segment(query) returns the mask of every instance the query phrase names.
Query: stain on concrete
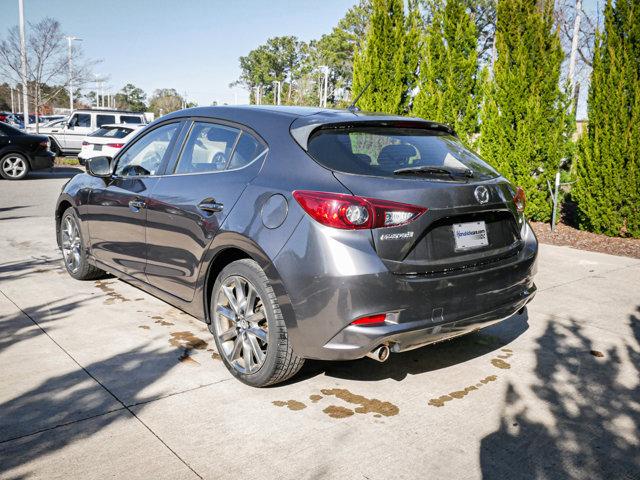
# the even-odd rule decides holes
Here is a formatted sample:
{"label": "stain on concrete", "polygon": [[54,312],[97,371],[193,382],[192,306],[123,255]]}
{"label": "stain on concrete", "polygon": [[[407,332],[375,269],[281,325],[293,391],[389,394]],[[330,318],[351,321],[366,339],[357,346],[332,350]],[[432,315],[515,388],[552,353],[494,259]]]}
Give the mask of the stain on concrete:
{"label": "stain on concrete", "polygon": [[348,408],[334,405],[331,405],[322,410],[323,412],[332,418],[340,419],[349,417],[354,415],[354,411]]}
{"label": "stain on concrete", "polygon": [[491,363],[494,367],[502,369],[510,369],[511,365],[503,360],[499,358],[495,358],[491,360]]}
{"label": "stain on concrete", "polygon": [[399,412],[399,408],[390,402],[367,398],[361,395],[354,394],[345,389],[334,389],[322,389],[321,392],[327,396],[334,396],[348,403],[359,405],[354,412],[363,414],[370,413],[377,413],[388,417],[397,415]]}
{"label": "stain on concrete", "polygon": [[494,381],[497,379],[497,375],[491,375],[482,379],[474,385],[468,386],[461,390],[454,391],[436,398],[432,398],[428,403],[428,405],[436,407],[443,407],[447,401],[451,401],[455,399],[461,399],[470,394],[471,392],[476,391],[482,386]]}
{"label": "stain on concrete", "polygon": [[141,325],[139,326],[138,327],[138,328],[148,330],[150,329],[150,327],[145,325]]}
{"label": "stain on concrete", "polygon": [[103,303],[106,305],[111,305],[117,302],[123,302],[121,303],[131,301],[109,286],[112,285],[116,282],[110,282],[108,283],[104,280],[96,280],[94,285],[105,293],[107,297]]}
{"label": "stain on concrete", "polygon": [[179,332],[174,332],[170,334],[171,337],[169,341],[170,345],[187,351],[192,349],[203,350],[207,349],[208,343],[196,336],[192,332],[186,331],[181,331]]}
{"label": "stain on concrete", "polygon": [[322,396],[323,395],[313,394],[309,396],[309,399],[313,402],[311,403],[316,403],[322,399],[324,397]]}
{"label": "stain on concrete", "polygon": [[600,358],[604,357],[604,354],[600,351],[595,350],[591,350],[590,353],[592,355]]}
{"label": "stain on concrete", "polygon": [[[173,326],[174,324],[174,323],[163,320],[156,320],[154,323],[158,324],[162,326]],[[151,317],[154,318],[156,317]],[[163,317],[158,317],[161,318]]]}
{"label": "stain on concrete", "polygon": [[303,409],[307,407],[304,403],[294,400],[282,401],[277,400],[279,401],[272,401],[273,405],[280,407],[284,407],[285,406],[290,410],[294,411],[298,411]]}

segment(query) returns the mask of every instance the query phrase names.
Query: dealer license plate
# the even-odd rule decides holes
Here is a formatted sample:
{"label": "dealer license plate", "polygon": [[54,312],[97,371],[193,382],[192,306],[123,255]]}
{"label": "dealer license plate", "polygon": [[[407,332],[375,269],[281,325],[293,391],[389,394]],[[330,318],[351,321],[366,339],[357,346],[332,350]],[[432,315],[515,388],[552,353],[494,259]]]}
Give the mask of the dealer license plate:
{"label": "dealer license plate", "polygon": [[453,231],[456,250],[469,250],[483,247],[488,245],[488,239],[485,222],[483,221],[479,221],[475,222],[471,222],[455,224],[453,226]]}

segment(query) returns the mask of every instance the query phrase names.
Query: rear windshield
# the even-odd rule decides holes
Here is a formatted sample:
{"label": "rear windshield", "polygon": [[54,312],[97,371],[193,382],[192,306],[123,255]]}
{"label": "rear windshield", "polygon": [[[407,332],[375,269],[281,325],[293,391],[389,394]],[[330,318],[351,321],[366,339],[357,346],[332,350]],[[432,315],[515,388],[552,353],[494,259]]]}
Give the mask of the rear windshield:
{"label": "rear windshield", "polygon": [[123,138],[133,131],[132,129],[120,127],[104,127],[97,130],[88,136],[94,137],[98,137],[115,138],[119,139]]}
{"label": "rear windshield", "polygon": [[308,152],[317,162],[330,169],[347,173],[380,176],[397,176],[400,169],[427,167],[433,167],[455,172],[471,171],[474,177],[484,179],[497,177],[498,173],[490,166],[467,148],[454,136],[442,131],[412,128],[384,127],[371,127],[367,126],[332,129],[322,129],[314,133],[308,141]]}

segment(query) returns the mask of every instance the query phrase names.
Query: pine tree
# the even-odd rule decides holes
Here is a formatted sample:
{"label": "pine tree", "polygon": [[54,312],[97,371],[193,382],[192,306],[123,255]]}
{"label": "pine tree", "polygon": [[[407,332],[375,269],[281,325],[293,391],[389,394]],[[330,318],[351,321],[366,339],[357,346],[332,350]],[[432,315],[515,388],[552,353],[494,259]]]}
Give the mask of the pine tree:
{"label": "pine tree", "polygon": [[368,87],[358,102],[358,106],[361,110],[382,112],[392,114],[402,114],[407,112],[411,89],[414,82],[417,69],[418,29],[418,21],[419,17],[415,0],[409,0],[409,13],[405,17],[403,0],[372,0],[372,10],[366,36],[363,43],[355,53],[352,92],[354,97]]}
{"label": "pine tree", "polygon": [[550,219],[551,207],[546,180],[552,180],[562,160],[569,152],[569,135],[572,123],[567,111],[567,95],[561,90],[559,82],[563,54],[558,33],[553,24],[553,0],[498,0],[496,40],[497,57],[493,70],[493,78],[485,73],[483,105],[481,113],[481,133],[479,141],[479,148],[482,155],[508,179],[514,183],[523,187],[527,195],[527,215],[536,220],[546,221]]}
{"label": "pine tree", "polygon": [[577,201],[580,227],[599,233],[640,237],[640,0],[617,0],[615,6],[608,0],[605,10],[604,31],[598,34],[594,54],[588,109],[588,131],[580,142],[577,163],[577,182],[572,191],[572,197]]}
{"label": "pine tree", "polygon": [[420,66],[419,91],[414,100],[412,112],[413,115],[448,124],[453,127],[463,141],[469,142],[472,134],[476,131],[478,123],[478,101],[476,93],[477,53],[477,37],[475,23],[467,11],[465,0],[436,0],[431,4],[430,13],[431,21],[425,31],[421,49],[422,57]]}

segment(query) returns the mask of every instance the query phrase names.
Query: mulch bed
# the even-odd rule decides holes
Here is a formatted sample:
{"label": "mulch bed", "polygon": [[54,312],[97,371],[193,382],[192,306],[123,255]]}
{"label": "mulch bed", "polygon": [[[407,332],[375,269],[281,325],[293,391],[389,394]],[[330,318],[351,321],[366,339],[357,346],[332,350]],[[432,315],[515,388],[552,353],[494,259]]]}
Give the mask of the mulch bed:
{"label": "mulch bed", "polygon": [[582,231],[562,223],[557,224],[553,233],[550,229],[550,224],[538,222],[530,222],[538,239],[542,243],[563,246],[567,246],[579,249],[621,256],[631,257],[640,259],[640,239],[628,238],[610,237],[603,235]]}

